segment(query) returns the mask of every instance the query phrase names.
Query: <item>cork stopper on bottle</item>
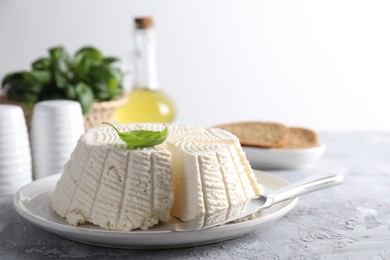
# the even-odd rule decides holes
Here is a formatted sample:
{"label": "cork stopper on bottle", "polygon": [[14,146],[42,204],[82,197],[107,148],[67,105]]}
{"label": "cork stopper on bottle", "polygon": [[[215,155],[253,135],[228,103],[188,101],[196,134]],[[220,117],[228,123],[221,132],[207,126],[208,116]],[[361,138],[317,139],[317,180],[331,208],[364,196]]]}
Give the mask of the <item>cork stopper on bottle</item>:
{"label": "cork stopper on bottle", "polygon": [[136,29],[147,29],[153,27],[153,18],[151,17],[136,17],[134,20]]}

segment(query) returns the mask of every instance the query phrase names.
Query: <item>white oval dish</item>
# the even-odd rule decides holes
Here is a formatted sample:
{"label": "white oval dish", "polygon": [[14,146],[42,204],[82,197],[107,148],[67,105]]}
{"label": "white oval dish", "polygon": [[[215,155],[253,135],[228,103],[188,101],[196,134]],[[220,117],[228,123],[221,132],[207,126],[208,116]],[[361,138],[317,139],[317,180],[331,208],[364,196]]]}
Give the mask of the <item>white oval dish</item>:
{"label": "white oval dish", "polygon": [[[192,246],[209,244],[234,238],[252,232],[257,229],[269,227],[271,223],[279,219],[289,212],[296,204],[298,199],[290,200],[277,204],[270,208],[258,213],[255,218],[237,223],[229,223],[218,227],[192,232],[174,232],[169,229],[170,224],[179,222],[180,220],[173,218],[168,222],[160,224],[146,231],[137,230],[128,232],[122,231],[104,230],[97,226],[90,224],[86,224],[75,227],[68,224],[51,209],[50,204],[50,199],[60,175],[58,174],[37,180],[27,185],[18,191],[14,197],[14,207],[21,216],[27,220],[43,229],[68,239],[88,244],[108,247],[138,249],[143,249],[178,248]],[[283,187],[289,184],[286,180],[259,171],[255,171],[257,177],[267,191],[265,192],[271,192],[276,189]]]}
{"label": "white oval dish", "polygon": [[262,148],[243,146],[243,149],[252,167],[256,169],[294,169],[305,168],[309,167],[314,164],[317,160],[321,158],[324,153],[326,149],[325,144],[317,147],[301,149],[293,149],[271,148]]}

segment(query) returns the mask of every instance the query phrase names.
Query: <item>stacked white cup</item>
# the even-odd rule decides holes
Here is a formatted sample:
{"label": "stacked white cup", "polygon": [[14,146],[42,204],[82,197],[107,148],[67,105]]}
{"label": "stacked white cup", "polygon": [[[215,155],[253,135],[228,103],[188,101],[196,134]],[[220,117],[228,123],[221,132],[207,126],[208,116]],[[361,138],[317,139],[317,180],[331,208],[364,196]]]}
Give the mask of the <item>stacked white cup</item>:
{"label": "stacked white cup", "polygon": [[65,164],[69,159],[71,154],[75,147],[79,138],[84,132],[84,124],[82,112],[80,104],[76,101],[64,100],[49,100],[36,103],[33,110],[31,126],[31,142],[33,165],[34,179],[38,179],[44,177],[54,174],[61,173]]}
{"label": "stacked white cup", "polygon": [[26,123],[22,109],[18,106],[12,105],[0,105],[0,196],[9,195],[15,193],[19,188],[32,181],[32,173],[31,154]]}

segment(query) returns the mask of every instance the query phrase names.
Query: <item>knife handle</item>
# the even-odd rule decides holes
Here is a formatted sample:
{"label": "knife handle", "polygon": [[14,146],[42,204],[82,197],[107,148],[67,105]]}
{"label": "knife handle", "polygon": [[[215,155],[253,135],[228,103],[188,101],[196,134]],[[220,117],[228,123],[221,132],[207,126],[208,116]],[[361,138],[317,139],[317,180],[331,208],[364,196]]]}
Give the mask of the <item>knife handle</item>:
{"label": "knife handle", "polygon": [[338,185],[342,183],[344,179],[344,175],[332,174],[325,174],[320,175],[310,176],[292,184],[285,187],[277,190],[266,196],[273,199],[273,203],[277,203],[288,199],[292,199],[304,194],[323,189],[333,186]]}

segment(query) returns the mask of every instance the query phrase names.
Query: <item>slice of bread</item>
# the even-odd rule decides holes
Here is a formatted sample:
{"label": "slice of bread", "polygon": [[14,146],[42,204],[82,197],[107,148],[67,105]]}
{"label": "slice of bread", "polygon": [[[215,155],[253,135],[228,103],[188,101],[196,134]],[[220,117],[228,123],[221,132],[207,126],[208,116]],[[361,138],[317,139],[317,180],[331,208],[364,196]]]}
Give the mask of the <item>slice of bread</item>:
{"label": "slice of bread", "polygon": [[319,146],[318,136],[313,130],[301,127],[288,127],[279,123],[255,121],[253,122],[238,122],[214,126],[230,132],[238,137],[242,146],[248,146],[264,148],[274,148],[297,149],[316,147]]}
{"label": "slice of bread", "polygon": [[317,134],[313,131],[309,129],[305,128],[297,127],[290,127],[288,133],[288,135],[287,142],[283,148],[306,148],[315,147],[319,146],[319,143]]}
{"label": "slice of bread", "polygon": [[228,131],[235,135],[239,138],[241,145],[246,146],[251,146],[265,148],[278,147],[282,147],[286,145],[289,131],[288,127],[278,123],[266,122],[238,122],[234,123],[219,125],[215,127]]}

